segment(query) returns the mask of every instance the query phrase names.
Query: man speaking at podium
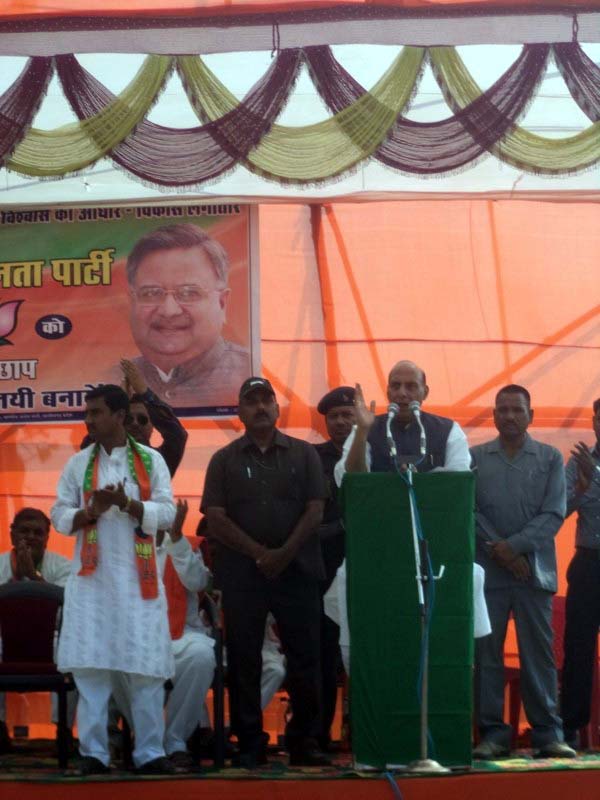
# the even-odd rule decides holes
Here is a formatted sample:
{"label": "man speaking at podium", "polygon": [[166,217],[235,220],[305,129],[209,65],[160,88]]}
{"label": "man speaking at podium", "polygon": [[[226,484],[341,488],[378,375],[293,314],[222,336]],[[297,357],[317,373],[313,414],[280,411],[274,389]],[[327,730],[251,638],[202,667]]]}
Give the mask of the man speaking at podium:
{"label": "man speaking at podium", "polygon": [[[471,458],[466,436],[459,424],[449,419],[421,411],[421,403],[427,398],[429,391],[424,370],[411,361],[401,360],[393,366],[388,376],[387,396],[390,406],[387,414],[375,415],[375,401],[366,406],[360,385],[356,385],[355,402],[355,426],[344,445],[342,457],[335,467],[335,482],[340,486],[345,472],[390,472],[396,469],[390,454],[392,442],[397,452],[396,461],[399,466],[413,464],[418,472],[441,471],[470,471]],[[491,631],[483,594],[484,572],[478,565],[474,565],[474,636],[479,637],[487,635]],[[348,662],[349,634],[346,614],[345,563],[340,569],[331,594],[337,596],[333,606],[338,610],[341,631],[340,646]]]}
{"label": "man speaking at podium", "polygon": [[[391,405],[388,414],[374,415],[374,400],[367,408],[360,385],[356,385],[355,404],[356,426],[346,441],[342,457],[335,467],[336,484],[341,485],[344,472],[393,471],[394,467],[390,454],[390,444],[387,434],[388,427],[398,453],[397,460],[399,464],[414,463],[419,473],[433,470],[470,471],[470,455],[466,436],[458,424],[447,418],[419,411],[421,404],[427,397],[429,392],[424,371],[411,361],[400,361],[393,366],[388,378],[387,397]],[[419,414],[425,435],[424,442],[416,414]],[[423,446],[425,453],[420,452]]]}

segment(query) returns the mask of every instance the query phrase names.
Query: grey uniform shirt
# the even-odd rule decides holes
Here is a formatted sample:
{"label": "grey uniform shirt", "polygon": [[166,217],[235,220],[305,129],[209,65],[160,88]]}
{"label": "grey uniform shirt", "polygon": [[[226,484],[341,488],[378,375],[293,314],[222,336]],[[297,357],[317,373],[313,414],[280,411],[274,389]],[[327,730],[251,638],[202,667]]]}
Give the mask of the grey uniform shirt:
{"label": "grey uniform shirt", "polygon": [[[576,533],[576,546],[600,550],[600,472],[598,468],[594,470],[589,486],[583,494],[578,494],[574,491],[577,480],[577,462],[572,456],[567,463],[566,470],[567,492],[567,517],[576,510],[578,514]],[[600,461],[600,449],[597,445],[592,453],[597,465]]]}
{"label": "grey uniform shirt", "polygon": [[476,560],[484,567],[486,575],[486,590],[513,586],[517,581],[508,570],[496,564],[488,554],[486,542],[506,539],[515,552],[528,558],[532,574],[529,585],[553,592],[557,589],[556,558],[554,538],[561,526],[566,512],[566,493],[565,474],[562,456],[555,447],[536,441],[527,434],[523,447],[511,461],[501,447],[499,438],[471,448],[473,467],[476,471]]}

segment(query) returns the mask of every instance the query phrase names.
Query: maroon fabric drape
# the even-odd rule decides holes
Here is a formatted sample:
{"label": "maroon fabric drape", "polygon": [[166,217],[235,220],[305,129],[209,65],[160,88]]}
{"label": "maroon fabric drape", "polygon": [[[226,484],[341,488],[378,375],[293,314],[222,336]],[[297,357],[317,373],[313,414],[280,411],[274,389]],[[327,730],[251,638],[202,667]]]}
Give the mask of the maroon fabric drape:
{"label": "maroon fabric drape", "polygon": [[0,164],[9,157],[19,142],[25,135],[45,95],[49,81],[52,75],[52,59],[48,58],[37,57],[29,60],[19,76],[0,98]]}
{"label": "maroon fabric drape", "polygon": [[553,45],[556,63],[567,86],[573,98],[589,119],[595,122],[600,120],[600,68],[593,62],[576,42]]}
{"label": "maroon fabric drape", "polygon": [[[123,168],[147,182],[170,186],[194,185],[213,179],[241,163],[268,131],[284,106],[294,85],[301,63],[301,50],[285,50],[278,55],[269,69],[234,110],[217,120],[195,128],[178,129],[165,127],[145,120],[138,125],[134,132],[109,153],[110,157]],[[73,55],[57,56],[57,70],[66,96],[79,119],[84,120],[98,113],[114,98],[113,94],[79,64]]]}
{"label": "maroon fabric drape", "polygon": [[[257,172],[247,158],[277,120],[290,96],[301,65],[305,60],[317,90],[333,114],[345,109],[365,93],[365,89],[339,64],[328,46],[281,50],[267,71],[233,110],[221,118],[193,128],[170,128],[144,120],[108,154],[123,169],[151,184],[169,186],[197,185],[216,178],[239,164]],[[600,70],[576,42],[551,45],[543,44],[526,45],[516,60],[497,81],[470,105],[461,110],[448,95],[446,100],[454,115],[431,123],[416,122],[399,116],[373,156],[383,164],[403,172],[426,175],[447,172],[461,168],[492,149],[518,121],[535,93],[552,47],[557,65],[575,101],[593,122],[600,121]],[[52,74],[52,59],[32,58],[19,76],[0,98],[0,163],[6,160],[30,127]],[[55,57],[56,67],[65,95],[78,118],[85,121],[101,111],[116,98],[104,85],[82,67],[72,54]],[[350,140],[354,134],[349,124],[345,130]],[[200,119],[203,111],[196,107]]]}
{"label": "maroon fabric drape", "polygon": [[[516,122],[533,94],[544,69],[549,49],[549,45],[532,45],[524,48],[515,63],[479,98],[464,109],[457,110],[454,116],[430,123],[417,122],[399,117],[386,140],[374,153],[374,157],[388,166],[407,172],[425,174],[445,172],[459,168],[479,157],[504,135],[510,126]],[[316,47],[305,50],[313,80],[322,98],[331,111],[336,113],[357,100],[366,90],[336,61],[329,47]]]}

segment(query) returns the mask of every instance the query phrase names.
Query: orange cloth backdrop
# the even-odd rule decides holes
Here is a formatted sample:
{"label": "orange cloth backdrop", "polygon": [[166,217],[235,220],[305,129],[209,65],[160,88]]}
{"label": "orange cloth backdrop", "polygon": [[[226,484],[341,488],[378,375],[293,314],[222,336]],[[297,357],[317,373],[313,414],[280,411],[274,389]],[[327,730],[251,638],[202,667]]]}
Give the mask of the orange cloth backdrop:
{"label": "orange cloth backdrop", "polygon": [[[376,399],[380,411],[385,408],[386,372],[400,358],[414,358],[426,371],[430,388],[427,409],[451,416],[465,426],[472,444],[495,436],[490,410],[496,390],[507,382],[522,383],[530,389],[536,414],[532,434],[557,446],[565,456],[578,438],[592,443],[590,403],[600,394],[599,354],[600,350],[600,204],[464,199],[328,205],[265,205],[260,207],[260,306],[263,374],[273,381],[280,399],[282,427],[293,434],[318,442],[325,430],[315,407],[321,395],[336,384],[362,382],[367,398]],[[62,465],[79,446],[85,427],[78,425],[0,426],[0,551],[9,548],[9,521],[20,506],[34,505],[49,511]],[[194,533],[206,465],[212,453],[240,433],[238,420],[206,421],[186,421],[190,436],[184,460],[174,481],[175,494],[189,498],[192,508],[187,533]],[[564,574],[573,546],[573,520],[568,521],[559,535],[560,593],[565,594]],[[53,532],[51,548],[70,555],[73,541]]]}

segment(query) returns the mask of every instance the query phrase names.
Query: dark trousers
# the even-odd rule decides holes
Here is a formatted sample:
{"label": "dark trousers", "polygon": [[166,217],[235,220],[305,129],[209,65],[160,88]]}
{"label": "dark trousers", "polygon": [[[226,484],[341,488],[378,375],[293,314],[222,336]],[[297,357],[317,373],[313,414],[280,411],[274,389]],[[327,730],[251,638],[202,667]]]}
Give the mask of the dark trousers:
{"label": "dark trousers", "polygon": [[320,584],[321,614],[321,673],[322,701],[321,718],[322,726],[319,740],[322,746],[327,746],[330,740],[330,731],[333,723],[337,701],[337,679],[341,656],[339,643],[340,627],[329,617],[325,614],[323,600],[324,596],[329,589],[344,558],[344,532],[328,540],[322,540],[322,552],[326,577]]}
{"label": "dark trousers", "polygon": [[320,732],[320,607],[318,580],[307,576],[293,563],[277,579],[269,580],[262,576],[257,567],[248,559],[245,569],[238,575],[228,575],[222,584],[227,646],[230,708],[232,731],[237,735],[242,752],[251,752],[262,746],[263,734],[260,688],[262,661],[261,653],[267,615],[270,610],[276,620],[284,654],[287,660],[287,683],[293,715],[286,728],[286,743],[289,750],[304,746],[307,739],[317,739]]}
{"label": "dark trousers", "polygon": [[595,650],[600,622],[600,550],[577,549],[567,571],[566,620],[564,639],[564,658],[562,679],[561,706],[564,728],[570,733],[589,724]]}

